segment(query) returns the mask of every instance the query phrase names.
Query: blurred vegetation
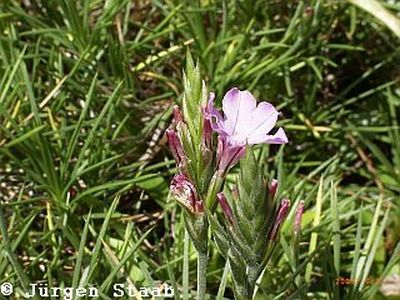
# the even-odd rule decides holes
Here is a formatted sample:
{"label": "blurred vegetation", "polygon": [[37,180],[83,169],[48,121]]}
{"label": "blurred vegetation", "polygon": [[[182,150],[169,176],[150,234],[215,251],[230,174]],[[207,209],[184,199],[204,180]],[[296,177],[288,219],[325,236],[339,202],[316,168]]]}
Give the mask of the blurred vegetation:
{"label": "blurred vegetation", "polygon": [[[184,233],[181,212],[168,196],[169,181],[175,167],[167,148],[164,132],[170,123],[173,103],[179,103],[182,90],[182,69],[186,48],[197,58],[209,90],[217,92],[217,103],[231,86],[251,90],[258,99],[271,101],[282,112],[281,121],[291,142],[283,148],[275,147],[267,148],[271,176],[278,176],[280,183],[279,194],[291,199],[295,205],[301,198],[306,204],[300,247],[296,256],[291,246],[293,208],[282,234],[281,243],[259,286],[257,299],[383,299],[387,286],[380,287],[379,280],[390,274],[400,274],[400,85],[400,40],[392,21],[400,16],[400,4],[395,1],[372,1],[373,11],[356,1],[222,1],[58,0],[5,0],[0,3],[0,252],[0,281],[13,282],[19,292],[33,282],[42,280],[53,286],[98,286],[104,299],[110,299],[111,284],[118,282],[133,284],[138,288],[166,282],[174,286],[178,298],[182,283],[182,264],[184,252]],[[217,295],[224,265],[216,251],[212,251],[208,280],[208,294]],[[190,249],[190,288],[193,295],[195,287],[195,253]],[[337,285],[337,278],[357,278],[355,284]],[[229,279],[224,297],[233,297]]]}

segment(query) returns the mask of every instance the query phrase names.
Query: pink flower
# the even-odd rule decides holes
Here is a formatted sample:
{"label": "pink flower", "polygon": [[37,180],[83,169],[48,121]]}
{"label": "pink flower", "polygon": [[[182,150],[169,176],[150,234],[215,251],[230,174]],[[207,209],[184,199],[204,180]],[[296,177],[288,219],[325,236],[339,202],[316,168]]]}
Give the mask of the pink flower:
{"label": "pink flower", "polygon": [[252,145],[265,143],[270,144],[283,144],[289,142],[283,129],[279,128],[275,134],[271,135],[269,134],[276,124],[279,113],[272,104],[266,102],[262,102],[258,104],[252,94],[248,91],[241,91],[237,88],[233,88],[224,95],[222,106],[223,116],[214,108],[214,94],[210,95],[207,111],[211,116],[212,122],[212,129],[219,134],[219,147],[220,169],[225,171],[235,164],[244,154],[244,149],[246,144]]}

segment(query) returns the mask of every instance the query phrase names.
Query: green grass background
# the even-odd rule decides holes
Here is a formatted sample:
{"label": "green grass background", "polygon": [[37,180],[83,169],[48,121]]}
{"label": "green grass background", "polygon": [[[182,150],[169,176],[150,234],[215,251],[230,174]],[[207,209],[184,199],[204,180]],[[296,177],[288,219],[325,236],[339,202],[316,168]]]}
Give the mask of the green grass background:
{"label": "green grass background", "polygon": [[[293,208],[281,233],[280,244],[259,285],[257,299],[386,299],[380,291],[379,280],[390,274],[400,274],[400,85],[400,4],[396,1],[307,1],[217,0],[213,1],[67,0],[3,0],[0,4],[0,281],[12,282],[19,293],[33,282],[42,281],[52,286],[97,286],[105,299],[110,299],[110,289],[113,283],[130,283],[138,288],[166,282],[175,287],[176,296],[195,297],[195,249],[189,248],[190,273],[182,271],[185,244],[181,210],[168,197],[168,185],[176,167],[167,148],[164,132],[171,122],[172,105],[180,102],[183,69],[187,48],[198,61],[209,89],[216,92],[219,104],[224,93],[232,86],[250,90],[259,99],[271,101],[282,113],[279,124],[286,129],[290,143],[281,148],[273,146],[268,150],[271,175],[280,179],[279,195],[291,198],[294,208],[300,199],[306,202],[299,247],[292,248]],[[233,296],[229,277],[224,294],[220,284],[225,264],[212,245],[207,290],[212,299]],[[336,286],[338,277],[357,279],[354,285]],[[189,292],[181,287],[184,276],[189,276]]]}

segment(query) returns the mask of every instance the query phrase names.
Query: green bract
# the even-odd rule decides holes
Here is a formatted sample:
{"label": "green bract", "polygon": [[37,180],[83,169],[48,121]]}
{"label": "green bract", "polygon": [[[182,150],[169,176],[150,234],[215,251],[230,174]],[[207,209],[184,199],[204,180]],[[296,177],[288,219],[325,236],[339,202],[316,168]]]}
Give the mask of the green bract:
{"label": "green bract", "polygon": [[[263,271],[274,248],[275,244],[275,239],[270,238],[275,224],[279,225],[283,220],[277,219],[278,213],[274,199],[274,195],[270,195],[268,185],[263,173],[264,168],[258,164],[250,147],[247,147],[245,156],[240,165],[240,173],[234,190],[227,194],[227,199],[221,194],[221,198],[220,202],[225,216],[221,217],[216,214],[209,216],[210,221],[215,240],[221,252],[225,258],[229,260],[235,286],[235,295],[237,299],[251,299],[253,294],[256,281]],[[221,204],[227,200],[229,200],[228,203]],[[227,204],[229,208],[227,212]]]}

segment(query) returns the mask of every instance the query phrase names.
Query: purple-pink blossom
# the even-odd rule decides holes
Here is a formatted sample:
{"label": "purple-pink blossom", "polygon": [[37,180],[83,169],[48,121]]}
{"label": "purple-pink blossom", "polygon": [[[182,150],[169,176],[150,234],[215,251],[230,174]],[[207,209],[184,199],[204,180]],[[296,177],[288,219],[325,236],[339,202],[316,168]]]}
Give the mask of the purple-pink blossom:
{"label": "purple-pink blossom", "polygon": [[208,105],[206,112],[210,115],[212,129],[219,134],[219,151],[218,155],[220,164],[219,169],[225,171],[235,164],[244,154],[244,149],[246,144],[252,145],[265,143],[270,144],[283,144],[288,142],[287,136],[282,128],[278,128],[275,134],[269,134],[276,124],[279,113],[272,104],[265,102],[260,102],[257,106],[257,102],[249,91],[241,91],[237,88],[233,88],[225,94],[222,103],[223,116],[214,106],[214,101],[215,95],[211,92]]}

